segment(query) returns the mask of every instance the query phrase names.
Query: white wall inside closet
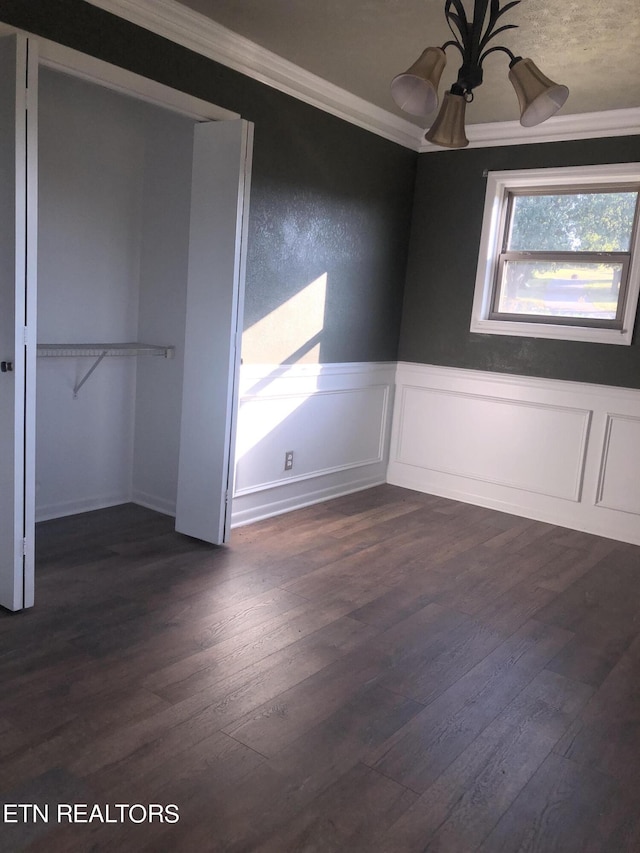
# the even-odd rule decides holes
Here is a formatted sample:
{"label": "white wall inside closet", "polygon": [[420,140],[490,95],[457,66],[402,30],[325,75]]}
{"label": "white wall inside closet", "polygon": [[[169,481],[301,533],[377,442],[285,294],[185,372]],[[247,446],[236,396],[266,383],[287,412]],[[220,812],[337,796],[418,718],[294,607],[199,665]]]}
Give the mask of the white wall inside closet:
{"label": "white wall inside closet", "polygon": [[73,399],[73,387],[93,363],[87,358],[38,358],[37,395],[36,518],[50,518],[133,500],[170,513],[175,511],[179,446],[194,121],[104,88],[43,68],[40,79],[39,132],[39,246],[38,341],[46,343],[141,342],[175,346],[175,357],[106,357]]}

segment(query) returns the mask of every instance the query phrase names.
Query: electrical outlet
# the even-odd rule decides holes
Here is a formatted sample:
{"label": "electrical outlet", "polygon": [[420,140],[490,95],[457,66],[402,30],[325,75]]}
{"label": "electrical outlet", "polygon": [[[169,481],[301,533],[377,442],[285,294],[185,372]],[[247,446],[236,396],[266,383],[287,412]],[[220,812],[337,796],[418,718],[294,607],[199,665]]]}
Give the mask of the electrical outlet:
{"label": "electrical outlet", "polygon": [[285,471],[293,469],[293,464],[294,452],[292,451],[285,451],[285,460],[284,469]]}

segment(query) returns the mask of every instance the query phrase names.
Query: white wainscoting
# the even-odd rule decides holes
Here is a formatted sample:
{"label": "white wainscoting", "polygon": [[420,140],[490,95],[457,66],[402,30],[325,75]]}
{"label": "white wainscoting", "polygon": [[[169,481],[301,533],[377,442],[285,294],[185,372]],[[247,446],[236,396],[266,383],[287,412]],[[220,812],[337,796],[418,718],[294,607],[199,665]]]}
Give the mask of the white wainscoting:
{"label": "white wainscoting", "polygon": [[608,413],[607,418],[597,503],[598,506],[616,510],[640,516],[640,417]]}
{"label": "white wainscoting", "polygon": [[414,364],[399,363],[396,378],[396,396],[387,482],[625,541],[640,545],[640,391],[602,386]]}
{"label": "white wainscoting", "polygon": [[[396,363],[349,363],[345,364],[261,365],[244,365],[241,369],[232,524],[236,526],[385,482],[387,468]],[[294,464],[292,470],[284,471],[285,454],[293,450]]]}

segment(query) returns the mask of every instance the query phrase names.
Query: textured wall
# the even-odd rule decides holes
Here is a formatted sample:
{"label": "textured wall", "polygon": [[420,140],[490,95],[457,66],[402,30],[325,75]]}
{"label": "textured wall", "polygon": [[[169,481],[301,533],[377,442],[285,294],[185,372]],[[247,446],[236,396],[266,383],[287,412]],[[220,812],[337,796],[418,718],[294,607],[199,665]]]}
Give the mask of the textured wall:
{"label": "textured wall", "polygon": [[[232,110],[255,123],[255,136],[245,315],[245,329],[254,329],[244,353],[245,362],[313,360],[324,362],[395,360],[397,351],[416,154],[311,107],[78,0],[4,0],[0,5],[0,20],[67,45]],[[322,300],[314,300],[313,337],[305,339],[302,329],[287,350],[282,347],[279,308],[286,302],[291,310],[282,314],[285,319],[305,313],[305,300],[294,298],[321,277],[323,284]]]}
{"label": "textured wall", "polygon": [[621,138],[503,147],[423,154],[419,159],[399,355],[401,360],[428,364],[441,365],[637,388],[640,384],[640,335],[636,329],[632,347],[475,334],[469,332],[486,184],[482,171],[637,161],[640,157],[640,136]]}

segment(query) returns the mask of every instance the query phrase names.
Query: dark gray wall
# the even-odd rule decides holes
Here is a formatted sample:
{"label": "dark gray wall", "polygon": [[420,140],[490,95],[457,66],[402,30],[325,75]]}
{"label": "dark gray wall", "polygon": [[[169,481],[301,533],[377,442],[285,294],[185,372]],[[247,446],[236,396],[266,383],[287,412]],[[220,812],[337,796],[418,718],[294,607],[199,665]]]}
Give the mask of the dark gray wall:
{"label": "dark gray wall", "polygon": [[399,355],[400,360],[637,388],[640,384],[640,334],[636,328],[632,347],[477,334],[469,332],[486,185],[483,171],[640,161],[640,136],[620,138],[503,147],[423,154],[419,158]]}
{"label": "dark gray wall", "polygon": [[[0,0],[0,20],[126,68],[236,112],[255,123],[255,134],[245,315],[247,328],[321,275],[327,272],[327,289],[323,330],[319,337],[321,362],[396,360],[417,154],[311,107],[79,0]],[[259,361],[270,362],[270,341],[265,339]]]}

